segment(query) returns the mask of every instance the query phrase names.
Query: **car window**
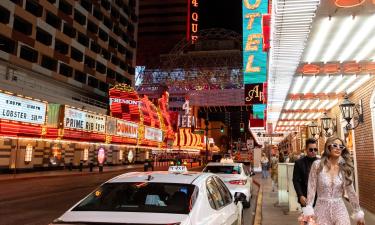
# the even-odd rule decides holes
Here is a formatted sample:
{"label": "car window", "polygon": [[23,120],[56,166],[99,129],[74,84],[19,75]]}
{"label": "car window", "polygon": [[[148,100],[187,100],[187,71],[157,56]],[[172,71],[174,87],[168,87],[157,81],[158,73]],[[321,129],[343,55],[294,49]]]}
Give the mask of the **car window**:
{"label": "car window", "polygon": [[247,167],[246,166],[242,166],[244,167],[244,171],[246,176],[250,176],[250,173]]}
{"label": "car window", "polygon": [[193,193],[196,189],[196,185],[186,184],[156,183],[144,182],[130,182],[128,183],[105,183],[87,197],[72,210],[75,211],[105,211],[128,212],[140,212],[163,213],[167,213],[188,214],[194,203],[191,198]]}
{"label": "car window", "polygon": [[210,204],[213,209],[218,209],[222,208],[225,204],[225,201],[218,188],[216,183],[213,178],[209,178],[206,183],[208,195],[209,195],[208,197]]}
{"label": "car window", "polygon": [[241,174],[241,167],[239,166],[220,165],[219,165],[208,165],[203,171],[203,172],[207,172],[221,174]]}
{"label": "car window", "polygon": [[222,195],[225,202],[225,205],[229,205],[228,204],[232,203],[232,195],[229,190],[223,182],[219,177],[215,177],[214,179],[221,194]]}

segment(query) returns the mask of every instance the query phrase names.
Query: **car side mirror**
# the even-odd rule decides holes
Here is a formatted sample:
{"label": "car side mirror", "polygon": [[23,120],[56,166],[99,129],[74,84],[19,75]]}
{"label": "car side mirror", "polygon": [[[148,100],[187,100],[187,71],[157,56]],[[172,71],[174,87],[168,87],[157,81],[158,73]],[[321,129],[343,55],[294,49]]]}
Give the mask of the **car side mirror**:
{"label": "car side mirror", "polygon": [[242,202],[246,200],[246,195],[240,192],[235,192],[234,197],[234,201],[236,205],[240,200]]}

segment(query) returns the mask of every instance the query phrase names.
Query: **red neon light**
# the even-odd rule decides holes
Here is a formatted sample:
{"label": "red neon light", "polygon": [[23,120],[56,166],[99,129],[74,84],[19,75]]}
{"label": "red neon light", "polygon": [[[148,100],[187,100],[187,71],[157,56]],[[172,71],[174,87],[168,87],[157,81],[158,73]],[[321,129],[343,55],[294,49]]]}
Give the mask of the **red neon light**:
{"label": "red neon light", "polygon": [[187,41],[190,41],[190,16],[191,12],[190,3],[191,0],[187,0],[187,9],[188,7],[187,14],[187,36],[186,34]]}

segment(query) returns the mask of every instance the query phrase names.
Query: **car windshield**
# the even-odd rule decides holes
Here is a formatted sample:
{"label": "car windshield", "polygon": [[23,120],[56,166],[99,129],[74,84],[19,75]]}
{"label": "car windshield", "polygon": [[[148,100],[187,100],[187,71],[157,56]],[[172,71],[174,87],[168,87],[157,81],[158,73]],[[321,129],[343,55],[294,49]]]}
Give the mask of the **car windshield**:
{"label": "car windshield", "polygon": [[206,167],[203,172],[207,172],[219,174],[240,174],[241,172],[241,167],[239,166],[221,165],[210,165]]}
{"label": "car windshield", "polygon": [[139,182],[135,183],[105,183],[87,197],[77,206],[72,211],[110,211],[133,212],[169,213],[184,214],[188,214],[196,199],[198,191],[196,186],[189,184],[152,183],[148,182]]}

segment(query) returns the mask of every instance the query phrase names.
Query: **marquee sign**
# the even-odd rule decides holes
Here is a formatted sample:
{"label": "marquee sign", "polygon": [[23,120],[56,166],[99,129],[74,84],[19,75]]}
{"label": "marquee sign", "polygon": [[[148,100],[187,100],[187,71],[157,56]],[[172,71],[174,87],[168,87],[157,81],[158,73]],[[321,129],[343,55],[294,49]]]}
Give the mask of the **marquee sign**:
{"label": "marquee sign", "polygon": [[105,133],[106,117],[107,116],[95,114],[90,112],[83,111],[65,106],[64,121],[64,128],[69,128],[87,131],[94,132]]}
{"label": "marquee sign", "polygon": [[137,93],[133,88],[125,84],[119,84],[109,90],[110,102],[110,106],[111,116],[121,119],[134,122],[140,122],[140,114],[139,110],[141,102]]}
{"label": "marquee sign", "polygon": [[0,119],[12,120],[13,121],[23,122],[35,124],[41,124],[39,125],[45,124],[46,114],[46,104],[42,102],[28,99],[7,94],[3,93],[0,93]]}
{"label": "marquee sign", "polygon": [[138,124],[133,123],[121,120],[117,120],[117,135],[122,136],[128,137],[131,138],[137,138],[138,128]]}
{"label": "marquee sign", "polygon": [[145,126],[145,139],[147,140],[161,142],[163,141],[163,133],[161,129],[158,129],[150,127]]}
{"label": "marquee sign", "polygon": [[243,0],[243,64],[244,84],[261,83],[266,82],[266,67],[267,53],[262,51],[263,49],[262,18],[262,14],[267,14],[268,10],[268,0]]}

